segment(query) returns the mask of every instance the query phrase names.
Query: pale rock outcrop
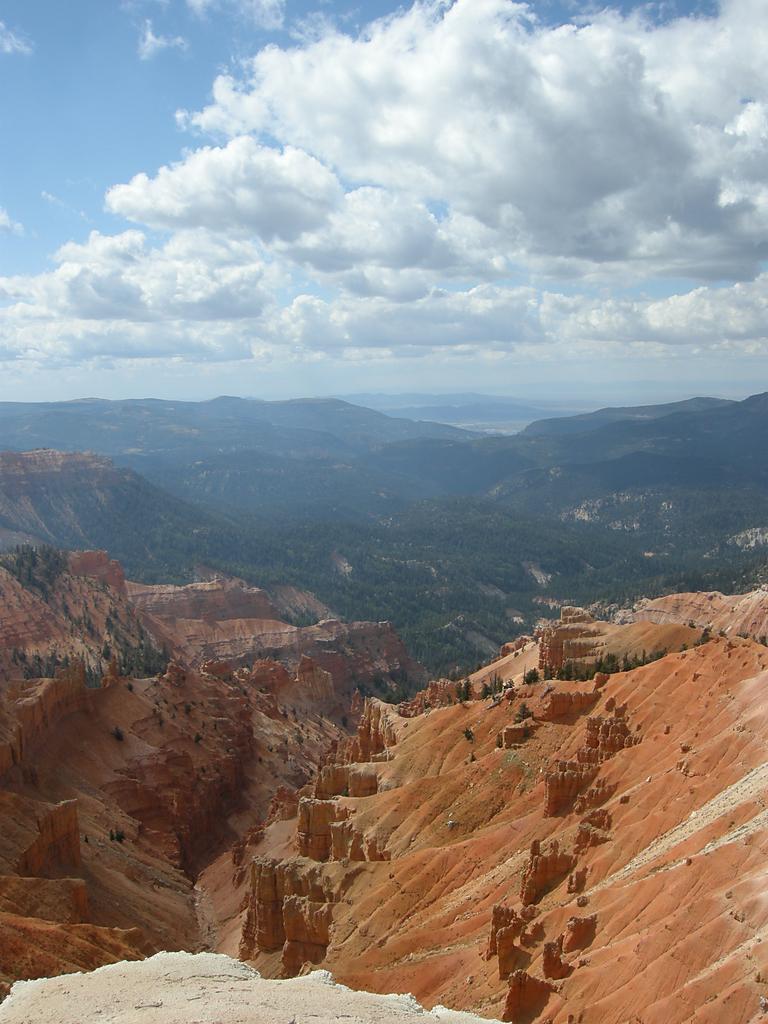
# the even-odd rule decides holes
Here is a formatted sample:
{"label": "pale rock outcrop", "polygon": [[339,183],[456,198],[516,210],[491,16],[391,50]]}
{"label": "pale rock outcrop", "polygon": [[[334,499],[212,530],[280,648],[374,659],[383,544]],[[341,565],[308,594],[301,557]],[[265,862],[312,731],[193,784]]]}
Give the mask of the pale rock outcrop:
{"label": "pale rock outcrop", "polygon": [[487,1024],[487,1019],[438,1007],[426,1011],[409,995],[374,995],[335,984],[328,971],[319,971],[287,981],[268,981],[247,965],[221,954],[162,953],[137,962],[120,961],[87,973],[15,984],[9,998],[0,1006],[0,1024],[138,1024],[188,1024],[192,1020],[205,1024],[266,1024],[270,1022],[311,1019],[316,1024],[338,1024],[339,1019],[354,1024]]}

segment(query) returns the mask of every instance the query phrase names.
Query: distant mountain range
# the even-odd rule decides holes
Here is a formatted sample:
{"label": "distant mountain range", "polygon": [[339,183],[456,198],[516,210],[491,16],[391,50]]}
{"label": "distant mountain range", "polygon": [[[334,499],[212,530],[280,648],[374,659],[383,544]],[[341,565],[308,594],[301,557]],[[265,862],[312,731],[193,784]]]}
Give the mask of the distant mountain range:
{"label": "distant mountain range", "polygon": [[[0,544],[39,539],[66,547],[102,547],[125,562],[131,575],[148,581],[187,580],[212,567],[241,576],[258,585],[290,584],[310,591],[344,617],[392,620],[418,658],[436,670],[477,660],[560,601],[628,600],[678,589],[741,588],[762,579],[768,523],[768,393],[737,402],[703,398],[664,406],[607,409],[537,422],[515,436],[482,436],[448,426],[408,421],[334,400],[267,403],[225,398],[206,403],[92,401],[0,406],[0,448],[90,449],[98,455],[8,454],[0,457]],[[756,543],[746,546],[737,539],[748,534]]]}
{"label": "distant mountain range", "polygon": [[107,455],[165,455],[176,458],[239,450],[263,450],[275,455],[350,456],[379,444],[415,438],[465,438],[466,432],[440,423],[412,422],[331,398],[290,400],[272,402],[223,396],[203,403],[146,399],[115,401],[94,399],[49,403],[0,403],[0,447],[18,450],[55,447],[61,450],[94,450]]}
{"label": "distant mountain range", "polygon": [[534,401],[518,398],[469,392],[438,395],[411,393],[393,395],[370,393],[340,396],[355,404],[378,410],[394,417],[401,417],[419,421],[434,421],[467,429],[498,433],[516,433],[532,422],[547,417],[569,416],[595,407],[589,403],[544,401]]}

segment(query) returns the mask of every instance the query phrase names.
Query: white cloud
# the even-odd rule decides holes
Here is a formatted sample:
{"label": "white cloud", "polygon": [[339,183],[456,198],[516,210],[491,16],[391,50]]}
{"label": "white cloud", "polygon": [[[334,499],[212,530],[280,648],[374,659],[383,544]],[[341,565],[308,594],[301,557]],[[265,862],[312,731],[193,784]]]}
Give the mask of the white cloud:
{"label": "white cloud", "polygon": [[642,345],[650,354],[669,354],[682,347],[694,351],[768,354],[768,272],[753,281],[725,287],[704,287],[662,299],[603,299],[530,288],[483,285],[460,291],[435,290],[413,302],[398,303],[384,297],[364,298],[350,296],[327,300],[302,294],[272,319],[272,333],[301,348],[331,352],[350,348],[387,350],[392,358],[418,350],[436,351],[447,350],[509,353],[522,350],[541,357],[585,355],[597,357],[609,347],[617,355]]}
{"label": "white cloud", "polygon": [[321,224],[331,209],[341,201],[342,190],[334,174],[317,160],[298,149],[289,146],[280,151],[259,144],[247,135],[232,140],[223,148],[206,147],[189,154],[183,162],[161,169],[153,179],[140,173],[127,184],[114,186],[107,194],[106,201],[109,210],[132,220],[163,228],[204,227],[221,232],[254,233],[267,240],[276,238],[291,239]]}
{"label": "white cloud", "polygon": [[208,11],[220,8],[230,8],[244,18],[265,29],[274,30],[282,27],[285,13],[285,0],[187,0],[188,7],[195,13],[201,16],[205,15]]}
{"label": "white cloud", "polygon": [[285,49],[273,45],[257,53],[241,78],[227,73],[216,78],[211,105],[181,119],[200,130],[234,136],[253,132],[304,149],[335,170],[342,179],[439,200],[499,233],[503,249],[522,253],[535,272],[580,276],[614,265],[626,273],[750,277],[768,255],[768,145],[755,110],[745,118],[745,98],[762,105],[768,98],[768,19],[756,0],[728,0],[717,18],[687,18],[659,25],[605,11],[583,25],[545,26],[537,22],[530,7],[501,0],[433,0],[374,23],[355,38],[330,29],[318,40]]}
{"label": "white cloud", "polygon": [[159,248],[149,248],[144,233],[133,229],[112,237],[93,231],[85,243],[66,243],[56,254],[57,269],[41,275],[0,278],[0,296],[10,304],[6,315],[13,319],[54,320],[58,317],[80,320],[150,322],[186,320],[191,322],[221,320],[232,322],[259,315],[280,283],[278,271],[266,264],[250,242],[217,239],[202,231],[180,232]]}
{"label": "white cloud", "polygon": [[[170,164],[109,189],[106,209],[137,226],[111,236],[94,232],[85,243],[64,244],[47,274],[0,278],[0,351],[11,358],[64,360],[121,359],[360,361],[370,358],[396,365],[402,359],[581,361],[593,366],[607,354],[635,358],[768,353],[768,63],[768,19],[759,0],[725,0],[717,16],[653,23],[605,11],[576,26],[545,27],[525,4],[498,0],[425,0],[347,36],[323,22],[288,46],[260,50],[241,74],[217,77],[210,106],[180,123],[217,137]],[[628,297],[614,287],[647,279],[649,297]],[[201,16],[229,0],[187,0]],[[163,234],[151,242],[141,225]]]}
{"label": "white cloud", "polygon": [[3,21],[0,21],[0,54],[13,54],[30,55],[33,50],[32,44],[26,39],[13,32]]}
{"label": "white cloud", "polygon": [[19,223],[13,221],[7,211],[2,207],[0,207],[0,233],[10,233],[18,235],[23,234],[23,226]]}
{"label": "white cloud", "polygon": [[601,361],[606,355],[668,358],[681,350],[691,359],[703,353],[721,356],[768,355],[768,274],[728,287],[705,287],[663,299],[598,299],[590,296],[495,284],[453,289],[432,288],[406,301],[400,296],[349,294],[330,297],[302,293],[282,304],[275,297],[291,283],[284,267],[264,262],[251,241],[222,239],[204,231],[181,231],[160,248],[150,248],[142,231],[131,230],[112,237],[93,232],[85,243],[68,243],[56,253],[56,269],[43,275],[0,278],[0,359],[46,360],[51,364],[87,362],[96,359],[179,359],[207,363],[247,359],[307,362],[375,359],[392,364],[427,356],[465,360],[523,360],[528,364],[566,360]]}
{"label": "white cloud", "polygon": [[138,54],[140,59],[145,61],[150,59],[166,49],[178,49],[183,51],[188,48],[187,40],[181,36],[174,36],[158,35],[154,32],[151,20],[146,18],[142,28],[138,44]]}

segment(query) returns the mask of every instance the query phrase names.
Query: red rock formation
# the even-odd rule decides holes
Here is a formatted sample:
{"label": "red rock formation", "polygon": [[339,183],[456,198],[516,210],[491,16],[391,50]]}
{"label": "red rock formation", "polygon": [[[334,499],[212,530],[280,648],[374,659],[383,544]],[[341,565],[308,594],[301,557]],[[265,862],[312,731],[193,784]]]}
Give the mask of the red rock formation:
{"label": "red rock formation", "polygon": [[307,654],[302,654],[296,673],[296,679],[303,698],[321,705],[324,701],[330,703],[335,697],[333,677],[330,672],[325,671],[311,658]]}
{"label": "red rock formation", "polygon": [[572,966],[562,959],[563,949],[563,937],[562,935],[556,940],[544,943],[542,959],[542,970],[545,977],[557,980],[565,978],[569,976],[573,970]]}
{"label": "red rock formation", "polygon": [[637,732],[631,732],[627,718],[627,704],[611,709],[607,703],[606,710],[613,710],[613,714],[608,717],[599,716],[588,718],[586,730],[585,745],[594,755],[598,762],[602,762],[622,750],[640,743],[641,737]]}
{"label": "red rock formation", "polygon": [[204,662],[201,666],[201,674],[225,681],[231,681],[234,673],[234,667],[231,662],[224,660],[210,660]]}
{"label": "red rock formation", "polygon": [[569,661],[579,660],[594,654],[597,640],[600,636],[600,629],[591,615],[582,608],[563,606],[558,624],[544,626],[539,635],[539,669],[547,676],[554,674]]}
{"label": "red rock formation", "polygon": [[411,718],[422,714],[434,708],[448,706],[456,702],[457,698],[458,682],[448,679],[431,680],[425,689],[421,690],[408,700],[401,702],[398,706],[398,712],[402,717]]}
{"label": "red rock formation", "polygon": [[622,611],[617,616],[618,622],[650,622],[658,624],[692,624],[699,630],[706,629],[714,634],[724,631],[730,635],[745,635],[760,640],[768,634],[768,588],[763,586],[754,591],[742,594],[726,595],[719,592],[677,593],[654,599],[644,599],[637,603],[632,610]]}
{"label": "red rock formation", "polygon": [[104,583],[122,597],[127,597],[127,592],[125,575],[121,564],[114,560],[110,559],[106,551],[78,551],[69,553],[68,558],[69,571],[71,575],[89,577]]}
{"label": "red rock formation", "polygon": [[374,698],[366,698],[355,738],[347,742],[339,752],[340,762],[370,762],[376,760],[386,760],[387,750],[398,742],[391,707]]}
{"label": "red rock formation", "polygon": [[495,955],[498,957],[498,971],[499,979],[503,980],[509,977],[521,957],[521,944],[517,944],[516,940],[524,941],[526,926],[530,917],[526,912],[528,908],[523,908],[523,912],[519,913],[513,908],[500,904],[493,907],[488,945],[485,959],[489,959]]}
{"label": "red rock formation", "polygon": [[534,721],[530,720],[522,723],[505,726],[497,735],[496,745],[501,748],[508,749],[519,746],[526,742],[533,734],[538,724]]}
{"label": "red rock formation", "polygon": [[[24,586],[8,569],[0,568],[0,680],[17,680],[53,674],[53,665],[80,660],[96,668],[105,668],[110,656],[104,656],[104,645],[118,653],[148,640],[115,575],[116,571],[106,559],[100,575],[98,563],[94,568],[95,575],[76,575],[66,567],[42,590],[33,580]],[[103,553],[84,552],[71,557],[74,563],[91,558],[100,563]],[[112,580],[118,589],[109,586],[106,580]],[[83,619],[89,623],[89,629],[83,629]]]}
{"label": "red rock formation", "polygon": [[533,636],[525,635],[521,635],[513,641],[505,643],[501,646],[499,653],[500,658],[515,654],[521,650],[534,640]]}
{"label": "red rock formation", "polygon": [[330,764],[321,768],[315,784],[315,797],[320,800],[325,800],[338,796],[363,797],[374,795],[378,788],[378,776],[376,770],[371,765],[345,764]]}
{"label": "red rock formation", "polygon": [[600,765],[620,751],[636,745],[641,741],[641,735],[637,731],[631,732],[627,718],[627,705],[617,707],[610,697],[606,703],[606,710],[612,710],[611,716],[590,716],[586,722],[584,744],[578,751],[575,760],[557,762],[556,767],[545,774],[545,814],[551,817],[575,806],[578,812],[601,803],[612,792],[607,784],[599,782],[582,796],[583,790],[595,780]]}
{"label": "red rock formation", "polygon": [[297,973],[305,962],[317,963],[323,959],[328,943],[334,903],[339,896],[318,865],[308,865],[299,861],[288,862],[258,857],[252,864],[245,919],[240,946],[241,959],[250,959],[259,952],[282,951],[283,972],[289,976]]}
{"label": "red rock formation", "polygon": [[9,689],[9,695],[12,699],[10,710],[17,720],[20,733],[19,744],[12,759],[16,764],[30,754],[66,717],[89,707],[90,694],[85,685],[85,677],[81,662],[63,671],[54,679],[31,680],[17,683]]}
{"label": "red rock formation", "polygon": [[285,786],[280,786],[273,794],[265,820],[265,827],[277,821],[289,820],[297,815],[299,797],[295,790]]}
{"label": "red rock formation", "polygon": [[38,877],[0,876],[0,914],[11,914],[19,917],[34,918],[66,924],[87,923],[90,919],[88,893],[85,881],[78,878],[62,878],[50,879]]}
{"label": "red rock formation", "polygon": [[[265,591],[247,586],[241,579],[218,578],[185,586],[128,584],[128,594],[150,631],[162,634],[165,640],[186,663],[197,667],[210,660],[227,660],[237,667],[247,666],[258,660],[269,658],[281,661],[294,673],[299,669],[302,655],[308,656],[317,668],[331,674],[335,698],[347,701],[356,685],[391,675],[405,674],[413,681],[424,681],[427,673],[409,655],[389,622],[345,622],[329,619],[312,626],[300,627],[284,622]],[[318,675],[310,685],[326,685]]]}
{"label": "red rock formation", "polygon": [[543,721],[554,721],[580,715],[593,707],[598,698],[596,689],[591,692],[575,691],[556,691],[547,695],[537,718]]}
{"label": "red rock formation", "polygon": [[329,859],[332,848],[331,827],[332,823],[346,820],[349,814],[348,810],[332,800],[319,800],[308,798],[299,799],[296,845],[299,855],[317,861],[325,861]]}
{"label": "red rock formation", "polygon": [[600,845],[610,840],[608,833],[611,823],[611,815],[606,809],[599,809],[592,812],[579,823],[574,841],[574,851],[580,854],[589,849]]}
{"label": "red rock formation", "polygon": [[390,859],[390,853],[385,847],[385,842],[375,835],[366,835],[357,828],[353,820],[343,820],[330,824],[331,840],[331,860],[336,861],[348,860],[353,861],[385,861]]}
{"label": "red rock formation", "polygon": [[562,938],[562,952],[568,953],[583,949],[590,945],[594,941],[597,924],[597,913],[584,917],[573,916],[568,919],[565,932]]}
{"label": "red rock formation", "polygon": [[79,830],[77,800],[63,802],[50,808],[39,817],[37,823],[38,835],[30,846],[23,851],[16,865],[18,875],[54,877],[61,874],[80,871],[81,863],[80,836]]}
{"label": "red rock formation", "polygon": [[544,853],[540,841],[534,841],[531,845],[529,859],[524,871],[520,893],[523,906],[537,903],[545,893],[564,880],[576,863],[574,855],[561,850],[557,840],[552,840]]}
{"label": "red rock formation", "polygon": [[314,902],[300,896],[288,896],[283,903],[283,915],[286,940],[283,950],[282,960],[285,973],[289,976],[297,974],[305,963],[318,964],[324,959],[329,939],[329,933],[332,920],[332,908],[330,904]]}
{"label": "red rock formation", "polygon": [[575,800],[585,787],[594,780],[598,770],[596,766],[585,765],[577,761],[558,761],[554,769],[547,772],[544,777],[545,787],[544,812],[546,816],[554,816],[572,807]]}
{"label": "red rock formation", "polygon": [[551,984],[535,977],[522,970],[517,970],[511,975],[509,987],[504,1007],[502,1019],[513,1024],[527,1024],[543,1011],[554,989]]}

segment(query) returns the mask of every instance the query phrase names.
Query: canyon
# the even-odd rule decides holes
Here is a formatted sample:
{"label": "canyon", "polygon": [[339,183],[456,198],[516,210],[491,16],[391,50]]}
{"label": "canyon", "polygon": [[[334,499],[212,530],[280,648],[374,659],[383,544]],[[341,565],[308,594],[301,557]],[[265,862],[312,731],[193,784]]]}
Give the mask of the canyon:
{"label": "canyon", "polygon": [[[228,956],[222,975],[255,968],[265,986],[322,970],[360,993],[410,992],[419,1003],[522,1024],[596,1024],[752,1021],[768,1000],[768,916],[762,894],[768,839],[768,776],[764,756],[768,648],[744,632],[743,599],[724,599],[718,604],[726,636],[690,612],[695,600],[685,594],[636,608],[625,621],[601,622],[575,606],[507,645],[466,680],[425,679],[387,623],[290,624],[279,598],[230,577],[182,586],[131,584],[108,557],[99,552],[70,555],[45,596],[8,575],[5,593],[37,610],[26,635],[18,608],[2,628],[17,650],[70,653],[51,678],[25,677],[18,656],[3,663],[8,675],[0,694],[0,979],[6,994],[15,981],[115,965],[128,999],[138,998],[143,969],[162,948]],[[118,613],[125,634],[165,652],[164,669],[140,678],[122,673],[117,654],[100,660],[98,681],[87,678],[74,624],[61,609],[72,593],[87,598],[95,633]],[[405,670],[422,689],[393,704],[363,692],[374,679],[400,680]],[[0,1021],[21,1021],[26,999],[47,990],[18,987],[0,1008]],[[724,601],[736,617],[729,630]],[[196,975],[191,955],[183,970]]]}

